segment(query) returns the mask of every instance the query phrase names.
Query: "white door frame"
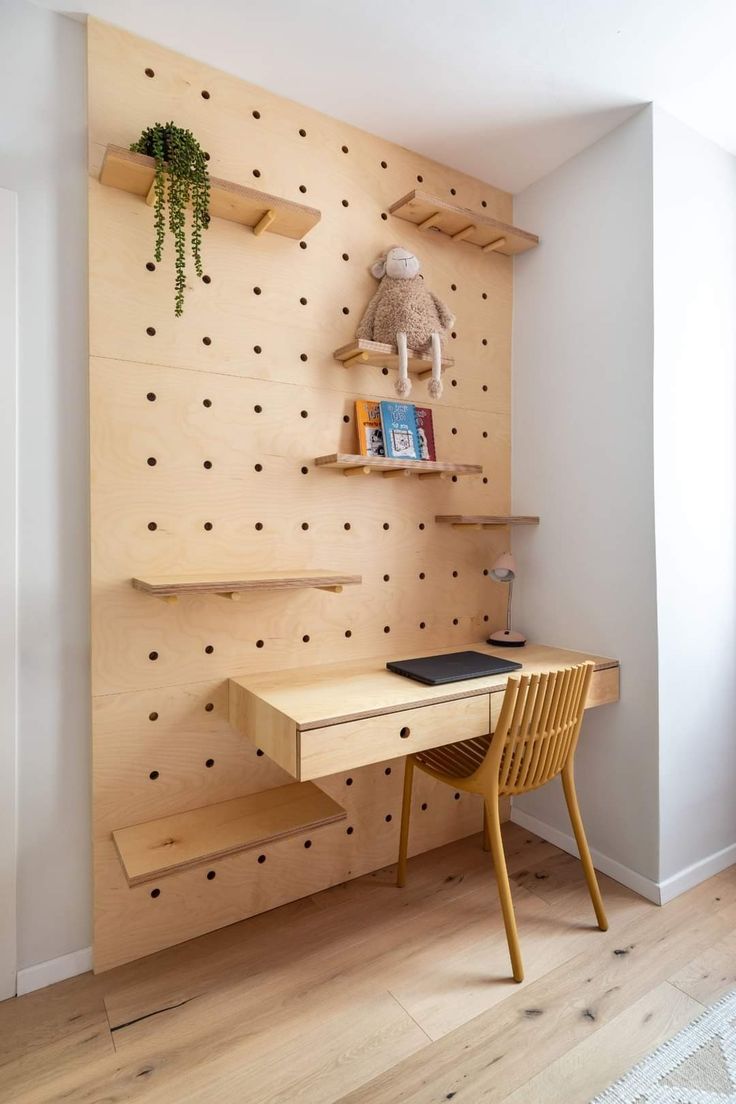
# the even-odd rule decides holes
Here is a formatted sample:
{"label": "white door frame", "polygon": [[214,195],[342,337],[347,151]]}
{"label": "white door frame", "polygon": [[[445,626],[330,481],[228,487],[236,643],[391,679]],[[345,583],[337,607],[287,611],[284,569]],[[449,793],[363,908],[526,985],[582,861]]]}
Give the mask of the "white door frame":
{"label": "white door frame", "polygon": [[0,1001],[16,994],[17,955],[16,896],[17,844],[16,778],[17,774],[17,665],[16,652],[17,630],[17,486],[16,442],[17,438],[17,360],[18,356],[17,295],[17,194],[0,188],[0,370],[4,381],[0,403],[0,702],[3,706],[0,721]]}

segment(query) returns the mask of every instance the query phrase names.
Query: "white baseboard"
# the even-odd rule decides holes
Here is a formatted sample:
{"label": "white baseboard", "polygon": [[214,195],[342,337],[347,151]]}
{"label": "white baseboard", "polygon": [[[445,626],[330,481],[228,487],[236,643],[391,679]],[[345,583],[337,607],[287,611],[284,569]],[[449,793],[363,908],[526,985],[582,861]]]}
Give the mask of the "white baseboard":
{"label": "white baseboard", "polygon": [[[660,885],[601,853],[591,848],[591,854],[595,868],[647,899],[657,904],[663,903]],[[579,857],[577,846],[573,836],[565,833],[512,805],[511,820],[570,854]]]}
{"label": "white baseboard", "polygon": [[92,948],[89,947],[19,970],[17,974],[17,995],[20,996],[92,970]]}
{"label": "white baseboard", "polygon": [[665,904],[708,878],[717,874],[736,863],[736,843],[722,849],[687,867],[676,874],[662,881],[660,885],[661,903]]}

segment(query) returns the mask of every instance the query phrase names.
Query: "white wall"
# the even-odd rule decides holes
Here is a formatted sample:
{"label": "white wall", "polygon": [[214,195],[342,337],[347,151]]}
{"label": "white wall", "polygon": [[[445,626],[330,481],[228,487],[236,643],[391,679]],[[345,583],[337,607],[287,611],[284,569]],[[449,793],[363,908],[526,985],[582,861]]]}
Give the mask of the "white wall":
{"label": "white wall", "polygon": [[18,955],[21,968],[89,946],[91,905],[90,880],[88,654],[88,514],[86,318],[86,131],[84,26],[17,0],[4,0],[0,8],[0,100],[3,105],[0,165],[0,187],[18,191],[19,301],[19,474],[18,882]]}
{"label": "white wall", "polygon": [[[515,590],[515,624],[532,639],[618,657],[622,666],[620,703],[595,710],[586,718],[577,759],[577,782],[584,819],[598,867],[656,899],[658,872],[658,730],[653,473],[652,110],[648,108],[516,197],[514,221],[540,234],[540,248],[516,260],[513,344],[513,510],[541,514],[539,530],[513,533],[521,579]],[[555,784],[515,802],[515,818],[571,850],[570,827],[559,786]]]}
{"label": "white wall", "polygon": [[654,111],[654,219],[655,329],[654,387],[655,495],[659,642],[661,877],[666,898],[736,860],[736,394],[736,159],[660,110]]}

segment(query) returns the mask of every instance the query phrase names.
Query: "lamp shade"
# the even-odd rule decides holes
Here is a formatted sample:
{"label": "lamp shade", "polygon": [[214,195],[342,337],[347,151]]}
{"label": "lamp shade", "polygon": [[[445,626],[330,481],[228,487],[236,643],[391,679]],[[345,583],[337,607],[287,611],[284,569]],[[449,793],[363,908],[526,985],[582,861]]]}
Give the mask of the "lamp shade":
{"label": "lamp shade", "polygon": [[493,579],[500,582],[513,582],[516,575],[516,566],[514,558],[510,552],[505,552],[495,562],[490,570],[490,574]]}

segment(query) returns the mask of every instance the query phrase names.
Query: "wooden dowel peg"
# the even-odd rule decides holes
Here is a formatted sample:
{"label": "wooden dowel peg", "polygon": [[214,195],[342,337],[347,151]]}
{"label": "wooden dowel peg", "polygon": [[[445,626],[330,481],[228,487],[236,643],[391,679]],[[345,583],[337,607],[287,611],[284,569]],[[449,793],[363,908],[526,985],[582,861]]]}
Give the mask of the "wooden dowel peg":
{"label": "wooden dowel peg", "polygon": [[390,469],[382,472],[383,478],[410,477],[413,472],[409,469]]}
{"label": "wooden dowel peg", "polygon": [[476,230],[476,226],[471,224],[467,226],[451,236],[453,241],[461,241],[463,240]]}
{"label": "wooden dowel peg", "polygon": [[240,592],[218,592],[217,596],[234,602],[238,602],[241,600],[241,596]]}
{"label": "wooden dowel peg", "polygon": [[353,466],[355,467],[348,467],[344,469],[344,476],[350,476],[361,474],[370,475],[372,470],[370,467]]}
{"label": "wooden dowel peg", "polygon": [[418,230],[424,231],[429,229],[436,225],[441,216],[441,212],[435,212],[419,224],[418,225]]}
{"label": "wooden dowel peg", "polygon": [[456,529],[461,529],[480,530],[484,528],[484,526],[478,523],[452,523],[451,528]]}
{"label": "wooden dowel peg", "polygon": [[145,199],[145,203],[149,206],[153,206],[155,199],[155,176],[146,195]]}
{"label": "wooden dowel peg", "polygon": [[419,472],[418,475],[419,480],[423,480],[436,479],[445,480],[447,477],[447,473],[443,472],[431,472],[423,473]]}
{"label": "wooden dowel peg", "polygon": [[481,247],[481,251],[484,253],[495,251],[503,248],[506,244],[506,237],[501,237]]}
{"label": "wooden dowel peg", "polygon": [[253,228],[254,235],[259,236],[269,228],[276,219],[276,213],[269,208]]}
{"label": "wooden dowel peg", "polygon": [[333,593],[338,594],[342,593],[343,589],[342,585],[334,585],[332,586],[322,586],[315,588],[319,590]]}
{"label": "wooden dowel peg", "polygon": [[157,594],[153,596],[163,602],[167,604],[173,604],[177,603],[178,599],[177,595],[171,594],[167,595],[163,594]]}
{"label": "wooden dowel peg", "polygon": [[344,367],[347,368],[354,366],[355,364],[367,362],[369,358],[368,352],[363,351],[349,358],[343,362]]}

